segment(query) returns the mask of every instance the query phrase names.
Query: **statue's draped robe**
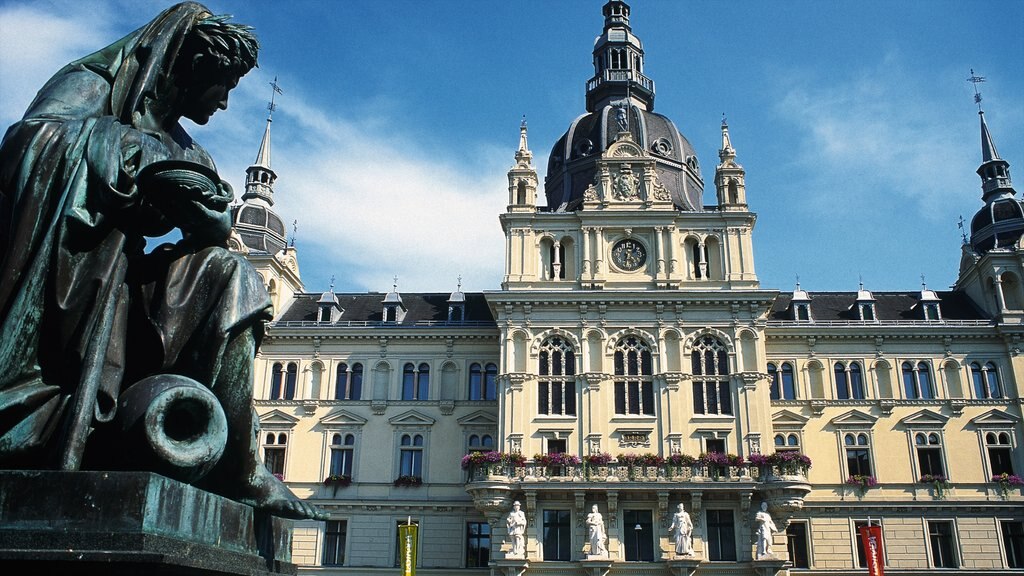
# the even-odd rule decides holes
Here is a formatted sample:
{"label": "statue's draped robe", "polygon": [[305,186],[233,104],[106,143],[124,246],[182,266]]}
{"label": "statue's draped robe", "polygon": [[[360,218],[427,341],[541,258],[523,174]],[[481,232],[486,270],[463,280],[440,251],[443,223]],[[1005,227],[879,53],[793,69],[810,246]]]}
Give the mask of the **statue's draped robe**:
{"label": "statue's draped robe", "polygon": [[61,70],[44,86],[23,119],[9,129],[0,148],[0,418],[0,467],[14,465],[75,469],[82,463],[84,441],[91,430],[115,419],[118,393],[141,377],[155,373],[178,373],[212,386],[220,373],[221,354],[230,338],[242,330],[254,330],[257,341],[271,304],[259,276],[245,260],[217,246],[195,250],[166,246],[144,255],[145,236],[165,234],[172,227],[149,205],[134,178],[149,163],[171,159],[188,160],[214,168],[210,157],[177,126],[172,134],[143,126],[160,126],[147,116],[146,101],[159,97],[160,87],[184,36],[204,8],[194,3],[169,9],[128,37]]}

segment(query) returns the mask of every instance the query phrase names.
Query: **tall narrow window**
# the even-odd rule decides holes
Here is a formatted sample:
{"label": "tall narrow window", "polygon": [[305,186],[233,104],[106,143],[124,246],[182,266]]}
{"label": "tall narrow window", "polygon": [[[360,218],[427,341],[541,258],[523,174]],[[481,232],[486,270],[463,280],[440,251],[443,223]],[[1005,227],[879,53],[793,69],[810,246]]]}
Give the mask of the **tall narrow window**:
{"label": "tall narrow window", "polygon": [[779,371],[775,364],[769,363],[767,369],[769,375],[770,385],[770,400],[781,400],[781,385]]}
{"label": "tall narrow window", "polygon": [[842,362],[836,362],[834,367],[836,386],[836,398],[840,400],[857,399],[865,399],[865,394],[861,365],[857,362],[844,363]]}
{"label": "tall narrow window", "polygon": [[[401,555],[405,549],[401,537],[400,527],[407,524],[408,520],[401,520],[396,523],[396,528],[395,532],[396,538],[395,556],[394,561],[394,566],[401,566]],[[419,520],[413,520],[410,522],[414,525],[419,526]],[[413,543],[414,546],[418,548],[417,543]]]}
{"label": "tall narrow window", "polygon": [[333,475],[352,477],[354,454],[355,438],[353,434],[333,434],[331,445],[330,474]]}
{"label": "tall narrow window", "polygon": [[483,568],[488,566],[491,541],[490,530],[490,525],[486,522],[467,522],[466,539],[466,568]]}
{"label": "tall narrow window", "polygon": [[402,400],[427,400],[429,397],[429,365],[425,363],[421,363],[418,367],[411,363],[406,363],[403,368],[402,393]]}
{"label": "tall narrow window", "polygon": [[272,400],[276,400],[281,398],[282,387],[284,375],[284,366],[280,363],[274,363],[272,367],[270,398]]}
{"label": "tall narrow window", "polygon": [[917,454],[920,475],[944,476],[941,440],[938,433],[927,433],[919,432],[914,435],[915,447]]}
{"label": "tall narrow window", "polygon": [[297,364],[293,362],[288,364],[286,374],[284,392],[284,400],[293,400],[295,397],[297,381]]}
{"label": "tall narrow window", "polygon": [[269,471],[274,474],[283,479],[284,475],[287,443],[287,434],[269,432],[264,435],[264,444],[263,448],[264,462]]}
{"label": "tall narrow window", "polygon": [[345,548],[347,532],[347,520],[330,520],[325,523],[324,542],[323,550],[322,565],[327,566],[340,566],[344,564],[345,558]]}
{"label": "tall narrow window", "polygon": [[955,554],[953,532],[953,526],[951,521],[928,521],[929,540],[931,551],[932,566],[936,568],[954,568],[958,567],[958,562]]}
{"label": "tall narrow window", "polygon": [[991,361],[983,365],[977,362],[970,364],[976,399],[997,399],[1003,397],[997,371],[995,366]]}
{"label": "tall narrow window", "polygon": [[902,372],[905,398],[910,399],[935,399],[935,393],[932,383],[931,373],[927,363],[920,361],[915,364],[911,362],[902,362]]}
{"label": "tall narrow window", "polygon": [[807,522],[791,522],[786,529],[787,539],[787,547],[789,552],[789,556],[794,568],[809,568],[809,554]]}
{"label": "tall narrow window", "polygon": [[400,440],[400,476],[422,477],[423,450],[424,442],[422,435],[417,434],[413,435],[407,434],[403,434]]}
{"label": "tall narrow window", "polygon": [[734,519],[732,510],[721,510],[707,509],[707,516],[708,560],[713,561],[736,561],[736,551]]}
{"label": "tall narrow window", "polygon": [[863,540],[860,536],[860,529],[868,526],[868,521],[859,520],[854,522],[854,527],[853,536],[855,543],[857,554],[857,567],[862,568],[867,568],[867,555]]}
{"label": "tall narrow window", "polygon": [[693,391],[694,413],[699,414],[732,414],[732,399],[728,379],[728,369],[726,348],[719,340],[710,336],[704,336],[694,344],[691,356],[693,377]]}
{"label": "tall narrow window", "polygon": [[654,562],[653,529],[653,516],[651,510],[625,510],[623,514],[623,538],[625,546],[625,561]]}
{"label": "tall narrow window", "polygon": [[555,336],[544,341],[539,351],[538,413],[548,415],[576,415],[575,356],[572,346],[561,337]]}
{"label": "tall narrow window", "polygon": [[542,527],[543,559],[547,561],[567,561],[571,560],[572,549],[571,544],[571,523],[569,510],[544,510]]}
{"label": "tall narrow window", "polygon": [[339,364],[336,380],[335,399],[340,400],[361,400],[361,395],[363,372],[363,367],[361,363],[355,363],[350,367],[344,363]]}
{"label": "tall narrow window", "polygon": [[772,400],[791,400],[796,399],[796,394],[794,376],[794,371],[791,363],[782,363],[780,367],[773,363],[768,363],[768,370],[770,385],[770,396]]}
{"label": "tall narrow window", "polygon": [[1008,567],[1012,569],[1019,569],[1024,568],[1024,521],[1005,521],[1001,522],[1001,530],[1004,548]]}
{"label": "tall narrow window", "polygon": [[642,340],[634,336],[628,336],[621,339],[616,347],[614,356],[615,384],[615,414],[655,415],[652,377],[652,359],[649,346]]}
{"label": "tall narrow window", "polygon": [[846,453],[847,463],[847,471],[850,476],[858,475],[863,476],[872,476],[872,471],[870,453],[870,444],[868,435],[865,433],[848,433],[844,435],[844,445]]}
{"label": "tall narrow window", "polygon": [[470,400],[496,400],[497,365],[489,362],[484,369],[479,363],[473,363],[470,367],[469,396]]}
{"label": "tall narrow window", "polygon": [[1011,459],[1011,446],[1009,433],[1005,432],[988,432],[985,436],[985,442],[988,454],[990,469],[992,476],[1004,474],[1013,474],[1013,469]]}

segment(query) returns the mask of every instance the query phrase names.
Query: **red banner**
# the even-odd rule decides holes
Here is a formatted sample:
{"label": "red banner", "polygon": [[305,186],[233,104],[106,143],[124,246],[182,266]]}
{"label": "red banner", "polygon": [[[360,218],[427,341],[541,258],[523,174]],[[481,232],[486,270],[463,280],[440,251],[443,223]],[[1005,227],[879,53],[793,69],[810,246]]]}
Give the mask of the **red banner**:
{"label": "red banner", "polygon": [[865,553],[865,557],[869,576],[884,576],[884,558],[881,526],[873,525],[871,526],[863,526],[859,528],[859,535],[861,539]]}

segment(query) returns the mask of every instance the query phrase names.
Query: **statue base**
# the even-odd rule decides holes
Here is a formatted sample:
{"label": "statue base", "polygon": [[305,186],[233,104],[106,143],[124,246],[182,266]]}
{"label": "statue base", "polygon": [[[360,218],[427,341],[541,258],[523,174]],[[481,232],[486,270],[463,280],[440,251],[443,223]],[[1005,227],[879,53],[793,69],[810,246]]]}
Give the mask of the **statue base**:
{"label": "statue base", "polygon": [[693,555],[689,556],[679,556],[673,554],[667,563],[670,573],[674,576],[692,576],[700,565],[702,560]]}
{"label": "statue base", "polygon": [[789,561],[770,555],[752,560],[751,565],[757,575],[762,576],[775,576],[790,566]]}
{"label": "statue base", "polygon": [[153,473],[141,472],[76,472],[0,470],[0,562],[12,573],[102,574],[108,576],[151,573],[165,575],[292,575],[298,572],[291,560],[292,521],[256,512],[251,507]]}
{"label": "statue base", "polygon": [[523,576],[529,566],[529,562],[524,559],[506,557],[506,559],[498,560],[494,560],[490,562],[491,576]]}

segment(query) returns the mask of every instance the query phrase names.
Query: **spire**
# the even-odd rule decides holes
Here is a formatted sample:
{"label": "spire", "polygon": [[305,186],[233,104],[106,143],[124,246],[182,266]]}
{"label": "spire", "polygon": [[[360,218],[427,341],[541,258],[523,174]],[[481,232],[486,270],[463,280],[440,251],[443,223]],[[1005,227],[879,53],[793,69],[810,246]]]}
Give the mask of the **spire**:
{"label": "spire", "polygon": [[654,96],[654,82],[643,74],[643,65],[644,53],[641,42],[631,31],[629,24],[630,6],[621,0],[610,0],[603,6],[604,24],[602,34],[596,39],[593,54],[595,76],[588,81],[586,99],[588,113],[599,109],[605,105],[618,100],[627,100],[646,110],[653,110]]}
{"label": "spire", "polygon": [[522,168],[530,168],[532,160],[532,152],[528,149],[527,126],[525,114],[521,120],[520,131],[519,146],[515,156],[517,167]]}
{"label": "spire", "polygon": [[268,116],[265,129],[257,156],[253,166],[264,168],[269,170],[271,167],[271,127],[272,119]]}
{"label": "spire", "polygon": [[722,147],[719,152],[719,156],[723,163],[728,159],[730,160],[734,160],[736,156],[736,151],[732,146],[728,130],[728,126],[724,113],[721,127],[722,131]]}
{"label": "spire", "polygon": [[276,77],[273,81],[269,83],[272,88],[272,95],[271,100],[268,104],[268,115],[265,129],[255,162],[246,169],[246,182],[245,191],[242,196],[242,200],[248,202],[253,201],[265,203],[268,207],[273,205],[273,186],[277,176],[271,167],[271,131],[272,115],[276,108],[276,95],[283,94]]}
{"label": "spire", "polygon": [[720,164],[716,168],[715,180],[717,196],[720,207],[724,210],[738,211],[747,209],[745,193],[745,170],[736,160],[736,151],[732,145],[727,123],[724,113],[721,127],[722,135],[722,147],[719,151]]}
{"label": "spire", "polygon": [[979,111],[981,130],[981,135],[982,157],[983,162],[989,162],[995,160],[1000,160],[1000,158],[988,128],[983,111]]}

